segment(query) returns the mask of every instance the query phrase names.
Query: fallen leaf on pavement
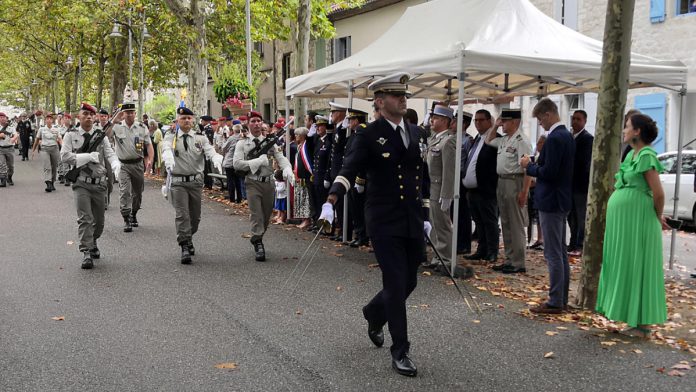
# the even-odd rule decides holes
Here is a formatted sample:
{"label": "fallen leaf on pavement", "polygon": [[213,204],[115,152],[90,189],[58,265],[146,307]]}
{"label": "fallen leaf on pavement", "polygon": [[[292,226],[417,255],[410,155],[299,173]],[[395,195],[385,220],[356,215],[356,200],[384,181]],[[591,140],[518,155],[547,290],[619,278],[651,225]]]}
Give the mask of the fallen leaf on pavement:
{"label": "fallen leaf on pavement", "polygon": [[336,289],[336,291],[341,291],[343,288],[341,286],[337,286]]}
{"label": "fallen leaf on pavement", "polygon": [[229,363],[221,363],[214,365],[215,368],[220,369],[228,369],[233,370],[237,368],[237,363],[231,362],[227,362]]}
{"label": "fallen leaf on pavement", "polygon": [[65,317],[63,316],[58,316],[54,317],[51,317],[52,320],[57,321],[64,321],[65,319]]}
{"label": "fallen leaf on pavement", "polygon": [[616,345],[616,342],[608,341],[605,341],[601,342],[601,345],[606,346],[612,346]]}
{"label": "fallen leaf on pavement", "polygon": [[67,241],[67,245],[73,245],[74,243],[74,241]]}
{"label": "fallen leaf on pavement", "polygon": [[688,364],[684,363],[680,363],[671,367],[672,369],[683,370],[690,370],[691,368],[692,367]]}
{"label": "fallen leaf on pavement", "polygon": [[422,275],[426,276],[430,276],[433,274],[429,271],[423,271]]}
{"label": "fallen leaf on pavement", "polygon": [[568,330],[568,328],[567,327],[559,326],[557,327],[556,328],[556,329],[561,330]]}
{"label": "fallen leaf on pavement", "polygon": [[664,373],[666,369],[664,368],[666,367],[659,367],[661,368],[657,368],[656,371],[660,373]]}
{"label": "fallen leaf on pavement", "polygon": [[667,373],[668,377],[669,376],[681,377],[685,375],[686,374],[677,370],[672,370]]}
{"label": "fallen leaf on pavement", "polygon": [[590,329],[590,327],[584,326],[580,326],[579,329],[585,331],[589,331]]}
{"label": "fallen leaf on pavement", "polygon": [[377,263],[373,263],[375,264],[368,264],[368,268],[378,268],[379,266],[379,264]]}
{"label": "fallen leaf on pavement", "polygon": [[544,358],[548,358],[547,359],[555,357],[554,356],[554,352],[549,352],[544,354]]}
{"label": "fallen leaf on pavement", "polygon": [[240,236],[243,238],[251,238],[251,234],[247,234],[245,233]]}
{"label": "fallen leaf on pavement", "polygon": [[302,315],[302,313],[303,315],[302,310],[298,309],[299,310],[296,310],[295,314],[298,315]]}
{"label": "fallen leaf on pavement", "polygon": [[480,320],[474,320],[471,322],[478,324],[482,323],[481,322]]}
{"label": "fallen leaf on pavement", "polygon": [[634,352],[636,354],[642,354],[643,352],[639,349],[633,349],[632,352]]}
{"label": "fallen leaf on pavement", "polygon": [[554,336],[559,334],[558,332],[552,331],[546,331],[545,334],[549,336]]}

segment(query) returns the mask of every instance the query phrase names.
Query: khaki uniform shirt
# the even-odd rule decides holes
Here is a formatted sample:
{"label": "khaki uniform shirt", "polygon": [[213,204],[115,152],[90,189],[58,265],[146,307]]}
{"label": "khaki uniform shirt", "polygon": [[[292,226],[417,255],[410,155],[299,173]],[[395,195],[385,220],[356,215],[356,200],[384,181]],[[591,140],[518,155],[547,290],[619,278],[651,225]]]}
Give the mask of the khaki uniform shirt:
{"label": "khaki uniform shirt", "polygon": [[269,161],[267,165],[256,166],[252,160],[248,160],[248,154],[257,144],[253,141],[257,138],[260,143],[265,138],[262,134],[256,138],[250,135],[248,137],[240,140],[236,145],[233,157],[233,166],[235,170],[246,171],[250,172],[250,174],[264,177],[271,176],[273,173],[272,163],[271,158],[275,158],[281,169],[292,168],[288,160],[283,154],[279,146],[274,146],[268,151]]}
{"label": "khaki uniform shirt", "polygon": [[144,145],[152,143],[151,142],[148,129],[140,122],[136,122],[129,128],[124,121],[113,126],[112,131],[114,138],[114,148],[119,160],[131,160],[141,158],[143,158],[144,154],[143,151]]}
{"label": "khaki uniform shirt", "polygon": [[514,134],[510,136],[506,135],[492,140],[489,145],[497,148],[497,174],[501,175],[520,174],[524,174],[524,170],[520,165],[520,160],[523,155],[532,155],[532,150],[531,145],[519,128]]}
{"label": "khaki uniform shirt", "polygon": [[[106,136],[102,141],[102,146],[96,150],[99,154],[99,163],[89,162],[81,168],[82,172],[94,178],[106,176],[107,172],[105,166],[105,161],[111,162],[116,156]],[[84,140],[85,130],[80,127],[76,132],[66,132],[61,149],[60,154],[62,162],[72,166],[76,165],[76,151],[82,147]]]}
{"label": "khaki uniform shirt", "polygon": [[[194,133],[193,129],[187,133],[180,129],[175,133],[168,133],[162,144],[162,154],[166,151],[172,151],[176,163],[171,173],[176,176],[187,176],[203,174],[206,158],[212,160],[216,153],[213,147],[204,134],[198,134]],[[187,140],[185,144],[184,139]]]}
{"label": "khaki uniform shirt", "polygon": [[449,131],[445,130],[437,134],[432,135],[428,140],[427,156],[426,157],[429,170],[430,182],[430,200],[449,199],[454,199],[454,179],[456,156],[456,137]]}
{"label": "khaki uniform shirt", "polygon": [[[8,124],[4,130],[3,134],[5,135],[4,139],[0,139],[0,147],[12,146],[15,144],[10,141],[10,139],[15,136],[14,135],[15,133],[15,129]],[[0,130],[4,129],[2,128],[4,127],[0,126]]]}
{"label": "khaki uniform shirt", "polygon": [[60,129],[56,127],[49,128],[45,126],[41,127],[37,133],[37,138],[41,140],[40,145],[43,147],[52,147],[58,145],[58,139],[60,136]]}

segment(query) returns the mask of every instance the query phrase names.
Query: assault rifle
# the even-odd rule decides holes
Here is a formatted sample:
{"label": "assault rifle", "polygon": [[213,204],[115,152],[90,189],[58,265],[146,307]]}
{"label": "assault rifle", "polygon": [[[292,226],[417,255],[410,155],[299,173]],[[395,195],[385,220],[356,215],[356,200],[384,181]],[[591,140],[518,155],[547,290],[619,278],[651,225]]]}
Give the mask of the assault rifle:
{"label": "assault rifle", "polygon": [[[275,147],[278,139],[275,135],[271,135],[262,140],[258,145],[248,152],[246,159],[249,160],[255,159],[263,155],[268,153],[270,149]],[[247,175],[249,171],[242,171],[238,170],[234,172],[238,176],[242,177]]]}

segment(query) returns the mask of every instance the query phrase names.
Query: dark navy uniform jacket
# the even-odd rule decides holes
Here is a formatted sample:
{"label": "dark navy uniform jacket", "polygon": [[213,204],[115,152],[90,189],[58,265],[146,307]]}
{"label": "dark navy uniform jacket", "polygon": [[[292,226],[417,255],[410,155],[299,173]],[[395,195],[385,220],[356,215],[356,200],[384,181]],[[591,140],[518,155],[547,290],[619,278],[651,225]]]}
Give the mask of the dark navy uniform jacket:
{"label": "dark navy uniform jacket", "polygon": [[429,181],[427,176],[428,170],[423,160],[420,145],[422,141],[421,134],[417,127],[404,123],[409,132],[409,147],[405,147],[400,134],[383,118],[370,124],[363,130],[350,137],[352,140],[345,156],[342,168],[329,193],[341,197],[351,188],[356,176],[360,172],[366,173],[367,180],[365,208],[366,228],[370,237],[392,236],[424,240],[423,222],[427,214],[427,203],[423,202],[429,198]]}
{"label": "dark navy uniform jacket", "polygon": [[323,183],[326,178],[329,167],[332,145],[332,140],[333,134],[326,133],[323,141],[318,135],[315,136],[314,143],[314,149],[313,153],[314,161],[313,163],[314,177],[313,183],[318,186],[321,185],[323,188]]}
{"label": "dark navy uniform jacket", "polygon": [[330,159],[330,170],[328,170],[326,175],[325,180],[332,182],[338,176],[343,164],[347,140],[347,130],[339,125],[336,129],[333,136],[334,137]]}

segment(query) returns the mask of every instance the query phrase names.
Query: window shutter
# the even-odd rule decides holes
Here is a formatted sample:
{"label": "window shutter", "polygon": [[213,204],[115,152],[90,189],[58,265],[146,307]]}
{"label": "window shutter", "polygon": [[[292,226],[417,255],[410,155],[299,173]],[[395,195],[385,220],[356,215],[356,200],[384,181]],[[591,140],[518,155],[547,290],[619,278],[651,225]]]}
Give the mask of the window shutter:
{"label": "window shutter", "polygon": [[665,0],[651,0],[650,15],[650,19],[652,23],[659,23],[665,21]]}
{"label": "window shutter", "polygon": [[654,94],[636,96],[634,105],[636,109],[649,116],[655,121],[658,128],[658,136],[652,144],[657,153],[661,153],[666,151],[666,145],[665,141],[666,134],[665,130],[666,122],[667,97],[665,93],[658,93]]}

